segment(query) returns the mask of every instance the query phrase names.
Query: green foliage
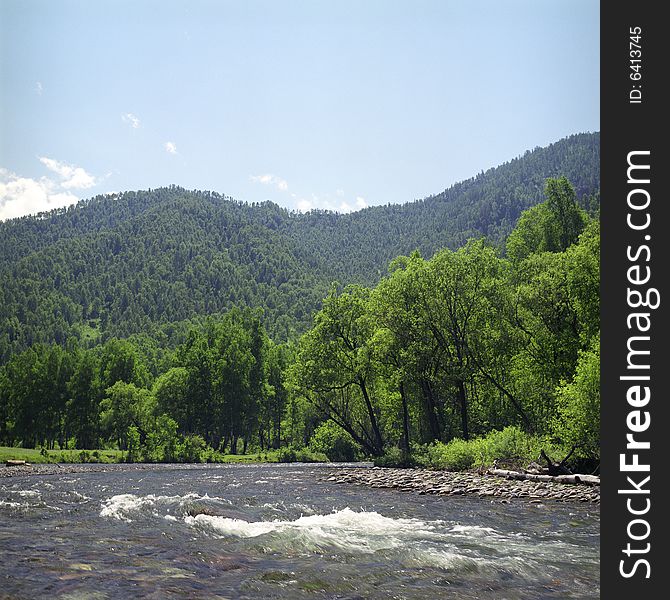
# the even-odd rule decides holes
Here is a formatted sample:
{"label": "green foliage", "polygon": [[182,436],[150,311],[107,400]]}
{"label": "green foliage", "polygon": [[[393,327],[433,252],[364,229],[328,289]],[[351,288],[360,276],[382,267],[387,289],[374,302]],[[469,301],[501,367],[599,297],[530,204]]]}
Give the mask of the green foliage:
{"label": "green foliage", "polygon": [[[216,193],[186,190],[174,187],[101,196],[80,202],[78,206],[0,223],[0,364],[36,343],[61,344],[75,337],[86,347],[115,338],[124,339],[139,333],[160,339],[167,329],[179,329],[179,323],[203,315],[222,313],[241,305],[264,308],[269,333],[277,341],[293,340],[307,329],[332,281],[376,285],[390,260],[418,249],[427,258],[444,248],[456,249],[473,237],[486,236],[499,246],[508,235],[522,211],[540,202],[545,178],[564,175],[574,184],[577,201],[592,206],[599,188],[599,134],[580,134],[535,150],[430,197],[400,206],[375,206],[355,213],[340,215],[324,211],[294,214],[269,202],[246,204]],[[103,378],[102,390],[116,382]],[[169,336],[160,343],[182,343]]]}
{"label": "green foliage", "polygon": [[142,433],[142,437],[146,437],[149,427],[149,421],[155,405],[155,399],[149,390],[138,388],[132,383],[126,383],[122,381],[118,381],[105,391],[106,397],[100,402],[100,416],[102,429],[108,439],[116,441],[120,449],[129,450],[130,440],[128,436],[132,428],[133,435]]}
{"label": "green foliage", "polygon": [[206,443],[202,436],[196,435],[185,435],[180,446],[179,457],[182,462],[189,463],[199,463],[203,461],[203,457],[206,449]]}
{"label": "green foliage", "polygon": [[517,427],[511,426],[499,431],[495,430],[489,433],[484,439],[484,459],[487,464],[492,464],[494,460],[499,460],[516,464],[521,464],[529,459],[532,455],[536,454],[533,439]]}
{"label": "green foliage", "polygon": [[550,178],[546,181],[545,188],[546,201],[524,211],[506,241],[507,256],[515,263],[527,258],[531,255],[544,252],[563,252],[576,242],[588,221],[587,213],[578,206],[575,190],[567,179],[563,176],[558,178]]}
{"label": "green foliage", "polygon": [[360,454],[360,447],[346,431],[331,421],[326,421],[317,428],[311,438],[309,444],[309,449],[315,453],[325,454],[330,462],[355,462]]}
{"label": "green foliage", "polygon": [[146,439],[142,449],[144,462],[174,462],[179,458],[181,453],[180,442],[177,432],[178,424],[166,414],[162,414],[151,423],[150,428],[146,435]]}
{"label": "green foliage", "polygon": [[[490,468],[497,463],[504,468],[525,468],[532,462],[540,460],[540,451],[544,450],[550,456],[555,458],[567,456],[571,448],[567,443],[557,443],[548,436],[538,436],[529,434],[514,426],[510,426],[500,430],[492,430],[487,435],[466,441],[456,438],[446,443],[437,441],[423,446],[414,445],[412,449],[412,463],[430,468],[459,471],[477,468]],[[397,466],[400,455],[397,449],[391,449],[386,459],[379,462],[379,466]]]}
{"label": "green foliage", "polygon": [[277,452],[277,461],[283,463],[304,462],[302,463],[321,462],[328,462],[329,460],[325,454],[318,452],[313,452],[306,448],[298,449],[288,446],[290,447],[282,448]]}
{"label": "green foliage", "polygon": [[[377,207],[347,216],[318,211],[305,215],[289,213],[269,203],[246,205],[215,194],[171,188],[95,199],[71,210],[0,224],[0,231],[16,245],[0,244],[0,442],[45,448],[45,461],[57,447],[63,460],[103,460],[91,452],[104,446],[122,449],[128,460],[163,461],[348,460],[367,455],[380,464],[418,464],[455,469],[478,467],[492,460],[525,460],[552,436],[564,444],[579,444],[581,457],[598,457],[599,226],[580,207],[580,201],[593,213],[598,181],[590,165],[597,153],[597,136],[585,136],[536,152],[423,201],[399,207]],[[500,245],[521,212],[502,257]],[[277,345],[271,338],[292,340]]]}
{"label": "green foliage", "polygon": [[467,470],[477,466],[481,466],[484,462],[484,447],[480,440],[471,440],[467,441],[456,438],[446,444],[439,442],[435,442],[428,446],[426,454],[427,463],[431,468],[444,469],[452,471],[458,471]]}
{"label": "green foliage", "polygon": [[563,383],[558,389],[558,414],[556,422],[556,431],[567,444],[579,446],[580,454],[588,458],[599,460],[600,450],[598,442],[600,429],[600,359],[599,336],[593,340],[591,348],[580,353],[579,359],[573,379],[567,383]]}
{"label": "green foliage", "polygon": [[139,429],[134,425],[130,425],[125,433],[124,437],[126,449],[126,462],[132,463],[138,461],[141,456],[141,445]]}

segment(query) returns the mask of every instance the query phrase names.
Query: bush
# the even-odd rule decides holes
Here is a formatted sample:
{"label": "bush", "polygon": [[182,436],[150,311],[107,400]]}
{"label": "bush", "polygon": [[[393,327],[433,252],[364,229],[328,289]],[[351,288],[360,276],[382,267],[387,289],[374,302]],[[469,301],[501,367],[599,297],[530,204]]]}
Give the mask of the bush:
{"label": "bush", "polygon": [[177,450],[179,443],[179,437],[177,433],[178,425],[172,418],[165,414],[158,416],[148,432],[142,452],[144,460],[148,462],[174,462],[177,458]]}
{"label": "bush", "polygon": [[597,337],[590,351],[581,352],[573,380],[560,386],[557,391],[559,414],[555,429],[569,445],[579,445],[578,455],[600,462],[600,362],[599,341]]}
{"label": "bush", "polygon": [[178,457],[181,462],[192,463],[200,463],[203,459],[203,454],[205,451],[207,446],[204,438],[198,435],[186,435],[179,446]]}
{"label": "bush", "polygon": [[128,429],[126,434],[127,440],[127,447],[126,462],[131,463],[137,461],[140,457],[140,434],[138,428],[132,424]]}
{"label": "bush", "polygon": [[485,462],[491,465],[495,459],[510,462],[517,464],[527,462],[532,459],[532,438],[517,427],[513,426],[509,426],[501,431],[494,430],[487,435],[483,440],[485,448]]}
{"label": "bush", "polygon": [[297,461],[297,454],[295,449],[291,447],[285,447],[287,448],[282,448],[278,451],[277,456],[278,462],[283,463],[291,463]]}
{"label": "bush", "polygon": [[484,453],[485,449],[481,440],[476,440],[466,441],[456,438],[446,444],[439,442],[435,442],[427,447],[427,455],[429,466],[440,469],[452,470],[456,471],[469,469],[476,465],[479,466],[484,463]]}
{"label": "bush", "polygon": [[317,452],[312,452],[307,449],[296,449],[292,447],[285,448],[281,448],[277,453],[277,461],[281,463],[304,462],[328,462],[328,458],[325,454]]}
{"label": "bush", "polygon": [[384,455],[377,457],[375,457],[373,462],[376,467],[387,467],[391,468],[408,466],[404,456],[400,448],[394,447],[386,448]]}
{"label": "bush", "polygon": [[351,462],[356,461],[360,452],[359,446],[349,434],[332,421],[326,421],[317,427],[309,443],[309,449],[313,452],[325,455],[328,460],[335,462]]}

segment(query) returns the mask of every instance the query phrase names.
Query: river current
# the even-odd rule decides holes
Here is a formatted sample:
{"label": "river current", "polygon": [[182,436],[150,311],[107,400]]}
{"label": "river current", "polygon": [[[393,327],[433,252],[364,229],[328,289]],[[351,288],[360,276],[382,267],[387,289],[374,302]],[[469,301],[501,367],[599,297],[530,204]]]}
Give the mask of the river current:
{"label": "river current", "polygon": [[328,465],[283,465],[217,465],[22,476],[0,479],[0,598],[216,598],[283,599],[324,598],[471,599],[495,600],[599,598],[599,507],[574,503],[533,504],[519,499],[506,504],[473,496],[443,497],[320,481],[328,476]]}

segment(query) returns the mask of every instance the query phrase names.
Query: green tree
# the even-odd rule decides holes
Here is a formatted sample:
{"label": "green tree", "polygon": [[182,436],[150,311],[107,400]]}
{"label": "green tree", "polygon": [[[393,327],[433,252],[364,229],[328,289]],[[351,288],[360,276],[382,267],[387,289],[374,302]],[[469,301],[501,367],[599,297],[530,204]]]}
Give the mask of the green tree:
{"label": "green tree", "polygon": [[76,438],[76,447],[83,449],[97,448],[98,444],[99,432],[99,400],[100,396],[98,366],[96,359],[91,351],[80,352],[73,374],[66,384],[69,394],[66,411],[69,432]]}
{"label": "green tree", "polygon": [[103,348],[100,360],[101,382],[103,389],[107,389],[119,381],[126,383],[132,383],[140,388],[149,385],[150,375],[142,357],[133,344],[127,340],[113,339],[108,341]]}
{"label": "green tree", "polygon": [[552,214],[557,225],[559,246],[557,251],[563,251],[576,242],[586,223],[587,219],[586,213],[578,206],[575,190],[566,177],[562,177],[546,179],[545,192],[547,199],[547,205]]}
{"label": "green tree", "polygon": [[190,395],[189,382],[189,370],[184,367],[173,367],[158,377],[153,387],[153,393],[157,401],[157,411],[161,414],[167,414],[179,424],[181,433],[186,434],[194,432],[196,424],[195,413],[196,405]]}
{"label": "green tree", "polygon": [[297,360],[292,371],[293,386],[320,410],[324,417],[331,419],[346,431],[369,453],[375,456],[383,454],[384,442],[379,424],[380,408],[374,395],[375,385],[375,372],[368,344],[375,328],[367,309],[370,291],[360,286],[348,286],[343,293],[338,295],[334,286],[324,301],[323,309],[315,316],[315,325],[300,341]]}
{"label": "green tree", "polygon": [[121,450],[127,450],[129,442],[128,432],[132,426],[139,432],[141,444],[143,443],[150,429],[150,421],[155,409],[155,399],[149,390],[137,387],[132,383],[126,383],[122,381],[118,381],[105,391],[105,397],[100,404],[100,416],[102,429],[107,435],[109,439],[115,440]]}
{"label": "green tree", "polygon": [[556,430],[558,435],[569,443],[579,446],[581,453],[591,459],[599,460],[600,454],[600,355],[599,336],[595,336],[589,350],[581,351],[574,376],[570,382],[563,383],[558,389],[558,416],[556,422]]}

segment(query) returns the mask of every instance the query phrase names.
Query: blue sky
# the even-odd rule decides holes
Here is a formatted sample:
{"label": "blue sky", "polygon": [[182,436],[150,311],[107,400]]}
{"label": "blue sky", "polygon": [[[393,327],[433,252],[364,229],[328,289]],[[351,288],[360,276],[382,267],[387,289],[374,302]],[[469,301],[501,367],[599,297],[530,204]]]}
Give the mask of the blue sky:
{"label": "blue sky", "polygon": [[270,200],[292,209],[326,208],[343,212],[378,204],[405,202],[439,192],[454,183],[571,134],[599,130],[599,2],[592,0],[403,1],[195,0],[0,0],[0,220],[65,205],[97,194],[177,184],[190,189],[213,190],[248,202]]}

